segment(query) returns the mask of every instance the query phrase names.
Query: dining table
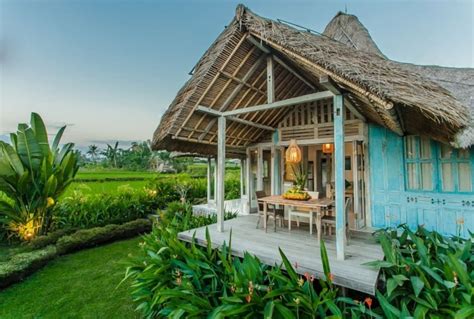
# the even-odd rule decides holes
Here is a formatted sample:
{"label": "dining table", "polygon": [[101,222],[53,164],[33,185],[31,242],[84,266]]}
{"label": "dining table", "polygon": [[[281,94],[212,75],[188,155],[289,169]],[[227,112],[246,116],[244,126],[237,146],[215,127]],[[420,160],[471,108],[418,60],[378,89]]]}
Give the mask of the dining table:
{"label": "dining table", "polygon": [[321,239],[322,228],[321,223],[322,218],[328,211],[328,209],[334,205],[334,200],[329,198],[314,199],[304,200],[299,200],[287,199],[280,195],[265,196],[257,200],[263,204],[264,222],[264,227],[265,233],[267,230],[267,223],[268,205],[273,205],[290,206],[298,208],[303,208],[309,211],[309,214],[316,214],[317,238],[319,243]]}

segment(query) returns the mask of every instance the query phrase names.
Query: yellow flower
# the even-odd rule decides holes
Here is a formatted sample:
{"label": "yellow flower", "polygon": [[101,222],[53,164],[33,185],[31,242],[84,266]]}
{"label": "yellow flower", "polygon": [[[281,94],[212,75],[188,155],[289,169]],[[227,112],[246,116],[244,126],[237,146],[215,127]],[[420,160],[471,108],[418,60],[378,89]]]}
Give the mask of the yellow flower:
{"label": "yellow flower", "polygon": [[47,200],[47,208],[52,207],[55,203],[55,201],[52,197],[48,197]]}

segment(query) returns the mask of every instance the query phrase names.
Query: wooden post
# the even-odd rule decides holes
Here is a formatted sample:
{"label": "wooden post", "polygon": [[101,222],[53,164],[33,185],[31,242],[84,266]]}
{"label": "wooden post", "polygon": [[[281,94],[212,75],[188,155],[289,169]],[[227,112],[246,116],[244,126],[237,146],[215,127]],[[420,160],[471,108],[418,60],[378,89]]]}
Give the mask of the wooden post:
{"label": "wooden post", "polygon": [[355,228],[358,229],[361,227],[359,225],[361,217],[360,206],[360,196],[361,198],[360,187],[359,158],[358,141],[353,141],[352,144],[353,151],[352,154],[352,162],[353,184],[353,202],[352,204],[354,216],[354,220]]}
{"label": "wooden post", "polygon": [[212,186],[212,166],[211,157],[208,157],[207,160],[207,203],[209,204],[212,198],[211,190]]}
{"label": "wooden post", "polygon": [[345,260],[346,229],[345,204],[345,179],[344,172],[345,174],[344,129],[344,115],[345,113],[343,99],[343,95],[338,94],[333,97],[334,111],[334,140],[335,174],[335,199],[336,221],[336,254],[338,260]]}
{"label": "wooden post", "polygon": [[246,165],[245,169],[246,179],[246,190],[247,194],[246,209],[246,213],[251,213],[252,205],[252,197],[255,190],[252,189],[251,184],[252,183],[251,178],[252,180],[251,171],[251,150],[247,147],[246,154]]}
{"label": "wooden post", "polygon": [[244,192],[245,173],[244,170],[245,163],[245,159],[240,159],[240,196],[241,202],[245,193]]}
{"label": "wooden post", "polygon": [[217,213],[217,229],[220,233],[224,231],[224,210],[225,190],[224,186],[225,172],[225,154],[226,132],[226,118],[222,116],[218,118],[218,132],[217,155],[217,186],[216,184],[217,192],[217,201],[216,205]]}
{"label": "wooden post", "polygon": [[275,99],[274,80],[274,63],[273,59],[271,55],[270,55],[267,58],[267,103],[273,103]]}
{"label": "wooden post", "polygon": [[262,191],[264,190],[263,179],[263,150],[261,146],[259,146],[257,150],[257,187],[256,191]]}
{"label": "wooden post", "polygon": [[213,177],[214,181],[213,186],[213,199],[214,203],[216,203],[217,197],[217,158],[214,158],[213,160],[214,164],[213,173]]}
{"label": "wooden post", "polygon": [[271,174],[272,182],[272,195],[281,194],[281,175],[280,158],[281,152],[278,146],[277,146],[279,142],[279,137],[278,130],[275,130],[273,134],[272,141],[273,139],[272,154],[272,170]]}

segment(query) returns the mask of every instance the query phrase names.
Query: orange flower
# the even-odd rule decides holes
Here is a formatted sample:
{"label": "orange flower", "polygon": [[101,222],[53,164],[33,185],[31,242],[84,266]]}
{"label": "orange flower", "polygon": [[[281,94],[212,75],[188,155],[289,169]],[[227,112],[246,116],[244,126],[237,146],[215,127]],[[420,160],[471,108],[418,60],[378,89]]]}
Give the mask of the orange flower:
{"label": "orange flower", "polygon": [[334,275],[331,273],[329,273],[328,277],[329,281],[333,282],[332,281],[334,280]]}
{"label": "orange flower", "polygon": [[245,299],[246,299],[247,303],[250,303],[251,302],[252,296],[251,295],[247,295]]}
{"label": "orange flower", "polygon": [[366,297],[368,298],[365,298],[364,303],[367,304],[367,305],[369,308],[370,309],[372,305],[372,299],[370,297]]}

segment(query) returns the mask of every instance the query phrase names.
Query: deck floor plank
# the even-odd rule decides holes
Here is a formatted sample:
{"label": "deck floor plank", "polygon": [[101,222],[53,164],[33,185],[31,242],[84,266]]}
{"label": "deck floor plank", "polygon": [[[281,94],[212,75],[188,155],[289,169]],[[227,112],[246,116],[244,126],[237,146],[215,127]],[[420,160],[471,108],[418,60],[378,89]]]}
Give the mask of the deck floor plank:
{"label": "deck floor plank", "polygon": [[[315,232],[310,237],[308,229],[294,227],[290,233],[287,228],[278,228],[274,233],[271,223],[267,233],[262,229],[256,229],[257,216],[252,215],[238,217],[225,222],[225,232],[217,232],[216,224],[208,226],[213,247],[219,248],[225,243],[229,243],[230,230],[232,229],[232,254],[241,257],[247,252],[256,256],[264,263],[270,265],[278,264],[282,262],[278,249],[280,247],[292,264],[298,263],[297,272],[301,274],[307,272],[318,277],[324,278],[322,262],[320,256],[320,247],[317,241]],[[371,261],[383,259],[383,253],[379,245],[372,240],[355,238],[350,240],[346,250],[346,259],[342,261],[336,259],[335,237],[323,236],[326,246],[330,263],[331,271],[334,277],[334,284],[374,295],[379,271],[361,264]],[[206,246],[205,227],[202,227],[179,233],[179,239],[190,242],[194,236],[198,244]]]}

